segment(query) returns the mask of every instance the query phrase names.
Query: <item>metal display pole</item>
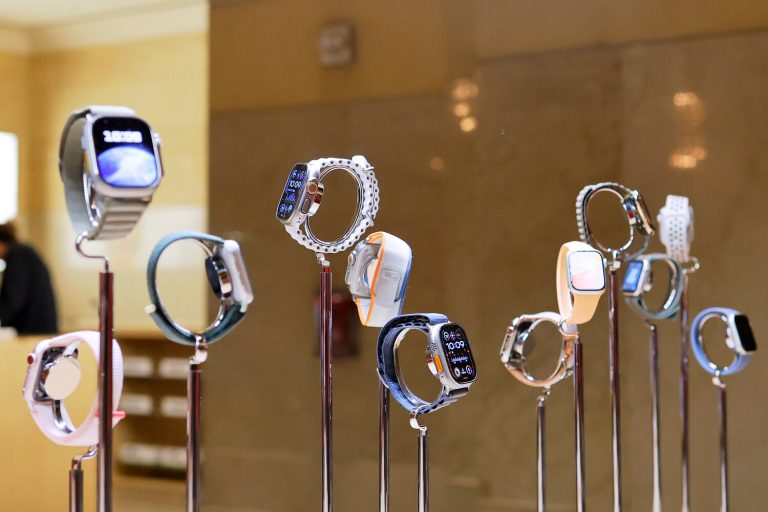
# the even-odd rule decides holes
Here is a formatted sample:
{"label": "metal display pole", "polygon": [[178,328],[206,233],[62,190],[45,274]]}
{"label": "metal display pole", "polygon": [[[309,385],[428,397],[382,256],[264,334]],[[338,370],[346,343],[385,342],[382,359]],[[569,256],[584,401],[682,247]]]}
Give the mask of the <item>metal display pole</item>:
{"label": "metal display pole", "polygon": [[195,349],[195,355],[190,357],[187,384],[187,463],[186,486],[186,512],[197,512],[201,511],[202,493],[201,449],[202,439],[201,429],[202,417],[201,413],[202,403],[202,364],[207,360],[207,346],[205,340],[197,338]]}
{"label": "metal display pole", "polygon": [[620,400],[619,365],[619,332],[618,325],[619,315],[618,294],[619,296],[617,273],[620,263],[614,254],[613,261],[607,262],[609,297],[609,347],[612,423],[612,449],[613,471],[613,512],[621,512],[622,508],[621,487],[621,467]]}
{"label": "metal display pole", "polygon": [[584,512],[586,508],[585,459],[584,411],[583,364],[583,346],[580,337],[576,337],[574,344],[574,387],[575,409],[576,456],[576,474],[577,496],[577,512]]}
{"label": "metal display pole", "polygon": [[321,419],[322,445],[322,512],[333,512],[333,469],[332,452],[333,446],[332,423],[332,290],[332,274],[330,268],[330,262],[324,258],[322,254],[318,254],[318,260],[322,267],[320,276],[321,294],[321,332],[320,351],[321,373],[321,404],[322,408]]}
{"label": "metal display pole", "polygon": [[88,451],[84,454],[75,456],[72,460],[69,476],[69,512],[84,512],[84,507],[83,476],[82,461],[96,456],[97,451],[97,447],[90,447]]}
{"label": "metal display pole", "polygon": [[652,427],[653,449],[653,493],[652,512],[661,512],[661,464],[660,453],[661,449],[660,434],[660,410],[659,377],[658,334],[657,326],[649,321],[646,321],[649,331],[649,352],[650,374],[652,405]]}
{"label": "metal display pole", "polygon": [[720,420],[720,469],[721,491],[721,501],[720,512],[728,512],[729,508],[728,469],[727,425],[727,398],[726,385],[721,381],[718,373],[713,379],[713,382],[718,389],[718,409]]}
{"label": "metal display pole", "polygon": [[418,434],[418,512],[429,512],[429,462],[428,439],[428,428],[418,422],[418,415],[412,415],[410,421],[411,427],[417,430]]}
{"label": "metal display pole", "polygon": [[684,271],[681,294],[679,314],[680,332],[680,374],[679,383],[681,430],[681,497],[682,503],[681,512],[690,512],[690,482],[689,449],[689,386],[688,382],[689,370],[689,320],[688,297],[688,275]]}
{"label": "metal display pole", "polygon": [[379,491],[379,502],[380,512],[388,512],[389,508],[389,426],[390,396],[388,388],[380,380],[379,382],[379,473],[380,486]]}
{"label": "metal display pole", "polygon": [[543,392],[537,399],[536,410],[537,408],[537,508],[538,512],[544,512],[546,503],[546,454],[545,447],[546,411],[546,400],[550,394],[550,388],[544,388]]}

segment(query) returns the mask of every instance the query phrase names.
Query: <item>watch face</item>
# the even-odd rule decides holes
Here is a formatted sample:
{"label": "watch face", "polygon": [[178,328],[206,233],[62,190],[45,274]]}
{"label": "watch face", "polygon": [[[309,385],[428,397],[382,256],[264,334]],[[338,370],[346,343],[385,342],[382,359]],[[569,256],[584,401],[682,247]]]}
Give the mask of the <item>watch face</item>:
{"label": "watch face", "polygon": [[742,350],[746,352],[754,352],[757,348],[756,343],[750,324],[746,315],[739,314],[734,316],[734,321]]}
{"label": "watch face", "polygon": [[596,251],[575,251],[568,254],[567,265],[569,282],[572,289],[578,292],[596,292],[604,290],[605,286],[605,275],[602,255]]}
{"label": "watch face", "polygon": [[144,188],[149,187],[156,183],[160,176],[160,171],[150,128],[145,122],[137,118],[123,117],[101,117],[94,121],[92,129],[92,137],[95,151],[97,171],[102,180],[110,186],[121,188]]}
{"label": "watch face", "polygon": [[476,377],[476,370],[475,365],[468,340],[464,331],[458,324],[446,324],[440,328],[439,333],[440,339],[445,357],[448,371],[451,377],[456,383],[463,384],[467,384],[473,382]]}
{"label": "watch face", "polygon": [[627,267],[622,287],[622,292],[629,294],[636,294],[640,289],[644,265],[642,261],[636,260],[630,262]]}
{"label": "watch face", "polygon": [[302,190],[307,181],[308,173],[308,169],[306,164],[297,164],[292,170],[285,185],[276,213],[278,220],[283,221],[290,219],[298,205]]}

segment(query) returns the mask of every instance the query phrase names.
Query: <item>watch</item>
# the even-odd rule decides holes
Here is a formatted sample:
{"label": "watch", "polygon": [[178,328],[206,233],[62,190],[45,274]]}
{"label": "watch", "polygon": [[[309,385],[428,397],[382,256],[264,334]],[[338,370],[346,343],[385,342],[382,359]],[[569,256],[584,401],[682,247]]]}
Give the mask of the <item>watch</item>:
{"label": "watch", "polygon": [[[728,308],[713,307],[704,310],[697,315],[691,325],[690,337],[692,349],[697,360],[704,370],[715,376],[727,376],[738,372],[744,369],[751,359],[752,354],[757,350],[756,342],[747,316],[734,309]],[[703,337],[703,328],[705,323],[712,318],[718,318],[726,324],[726,344],[735,354],[733,362],[727,366],[721,367],[710,360],[704,348]]]}
{"label": "watch", "polygon": [[566,324],[581,324],[590,321],[597,308],[600,299],[606,288],[605,263],[601,253],[586,243],[575,241],[562,244],[558,257],[556,277],[558,308]]}
{"label": "watch", "polygon": [[385,232],[376,232],[359,242],[349,256],[345,281],[356,303],[360,320],[364,326],[381,327],[392,318],[401,314],[406,291],[412,259],[412,252],[410,246],[400,238]]}
{"label": "watch", "polygon": [[[399,404],[415,416],[432,412],[450,404],[467,394],[471,385],[476,380],[476,367],[465,331],[460,325],[450,322],[445,315],[431,313],[403,315],[393,318],[380,331],[377,344],[378,368],[379,377]],[[414,330],[426,333],[429,340],[426,351],[428,366],[431,372],[440,382],[442,386],[438,397],[431,402],[421,399],[410,390],[402,377],[398,360],[398,348],[408,332]]]}
{"label": "watch", "polygon": [[72,113],[65,124],[60,141],[59,156],[60,175],[64,184],[66,203],[70,219],[77,233],[90,240],[103,240],[121,238],[129,234],[150,202],[154,192],[161,182],[163,174],[160,153],[160,138],[145,121],[136,116],[135,112],[127,107],[113,106],[90,106]]}
{"label": "watch", "polygon": [[[195,345],[199,340],[210,344],[227,335],[244,317],[249,304],[253,301],[253,294],[243,258],[238,243],[233,240],[226,240],[216,236],[189,231],[183,231],[168,234],[158,242],[150,255],[147,273],[148,290],[151,303],[145,310],[152,318],[163,333],[172,341],[186,345]],[[196,240],[206,253],[205,268],[207,279],[213,293],[220,302],[219,312],[215,321],[204,332],[195,332],[180,325],[173,320],[164,307],[157,290],[156,277],[158,263],[163,252],[174,243],[183,240]]]}
{"label": "watch", "polygon": [[[522,315],[514,319],[508,329],[501,347],[501,362],[513,376],[521,382],[529,386],[547,388],[570,376],[574,366],[574,344],[578,336],[577,326],[573,324],[568,324],[562,316],[553,312],[543,312],[530,315]],[[527,371],[526,358],[534,348],[529,337],[534,330],[543,323],[549,323],[555,325],[562,337],[562,344],[561,353],[555,370],[547,377],[543,379],[536,379]]]}
{"label": "watch", "polygon": [[[655,231],[649,211],[640,193],[617,183],[606,182],[584,187],[577,196],[576,207],[577,224],[581,240],[609,255],[615,260],[624,260],[631,259],[645,251],[649,243],[650,238]],[[630,235],[628,241],[622,246],[618,248],[611,248],[603,245],[594,237],[589,227],[587,210],[589,202],[599,192],[609,192],[620,198],[629,225]],[[635,239],[635,231],[642,237],[642,246],[634,252],[630,253],[629,250]]]}
{"label": "watch", "polygon": [[[281,222],[293,239],[303,246],[317,253],[338,253],[351,247],[363,234],[368,227],[373,225],[378,210],[379,200],[379,187],[372,167],[363,156],[357,155],[350,160],[338,158],[324,158],[313,160],[307,163],[298,163],[293,167],[284,187],[276,212],[277,220]],[[337,240],[329,242],[318,239],[311,230],[309,218],[318,212],[324,192],[323,177],[335,170],[345,171],[355,179],[357,186],[357,206],[355,218],[346,232]]]}
{"label": "watch", "polygon": [[[93,446],[98,444],[99,430],[99,402],[96,396],[85,419],[79,426],[75,426],[67,410],[64,400],[76,390],[81,379],[81,370],[78,358],[80,348],[83,344],[89,347],[98,362],[100,355],[100,333],[93,331],[79,331],[41,341],[27,357],[28,366],[22,393],[29,406],[33,419],[41,431],[54,443],[67,446]],[[126,415],[116,410],[122,394],[123,378],[123,364],[122,353],[118,343],[113,340],[113,427]]]}
{"label": "watch", "polygon": [[657,218],[659,225],[659,233],[662,244],[666,247],[668,255],[679,263],[684,264],[690,261],[690,247],[694,237],[694,213],[687,197],[675,195],[667,195],[665,206],[661,209]]}
{"label": "watch", "polygon": [[[673,317],[679,309],[683,286],[684,273],[680,263],[666,254],[654,253],[652,254],[642,255],[630,261],[627,266],[622,287],[622,292],[625,296],[625,300],[645,318],[657,320],[667,319]],[[654,275],[652,268],[653,262],[663,262],[669,267],[669,279],[666,298],[659,310],[650,309],[646,301],[645,294],[653,289]]]}

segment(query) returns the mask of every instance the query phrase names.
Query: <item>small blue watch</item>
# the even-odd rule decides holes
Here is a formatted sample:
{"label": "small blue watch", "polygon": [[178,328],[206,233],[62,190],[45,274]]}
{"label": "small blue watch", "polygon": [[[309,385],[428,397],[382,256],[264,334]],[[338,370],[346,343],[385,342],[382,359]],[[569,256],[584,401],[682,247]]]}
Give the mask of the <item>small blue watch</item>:
{"label": "small blue watch", "polygon": [[[690,334],[691,344],[695,357],[704,370],[714,376],[726,376],[734,374],[744,369],[751,359],[751,355],[757,350],[756,342],[747,316],[736,310],[730,308],[713,307],[704,310],[698,314],[692,322]],[[703,343],[703,328],[705,323],[712,318],[720,318],[726,325],[726,344],[736,354],[733,362],[727,366],[721,367],[712,362],[707,355]]]}
{"label": "small blue watch", "polygon": [[[628,304],[646,318],[654,320],[662,320],[671,318],[678,312],[683,288],[684,272],[681,266],[677,261],[665,254],[658,253],[639,256],[628,262],[622,286],[622,292]],[[654,283],[652,266],[653,262],[663,262],[669,267],[669,278],[666,298],[659,310],[651,309],[647,304],[645,294],[653,289]]]}
{"label": "small blue watch", "polygon": [[[397,402],[413,415],[427,414],[450,404],[467,394],[471,385],[476,380],[476,368],[467,336],[463,328],[457,324],[450,322],[447,317],[441,314],[428,313],[397,316],[384,325],[379,335],[377,344],[378,370],[380,378]],[[401,375],[397,351],[406,334],[413,329],[425,333],[429,339],[426,350],[428,367],[442,385],[441,393],[434,401],[429,402],[418,397],[409,389]]]}
{"label": "small blue watch", "polygon": [[[253,300],[253,294],[239,245],[234,241],[207,234],[189,231],[173,232],[162,238],[157,244],[150,255],[147,272],[148,291],[151,303],[145,310],[152,318],[160,329],[170,340],[185,345],[195,346],[198,342],[213,343],[228,334],[244,317],[248,306]],[[157,266],[161,256],[168,247],[181,240],[193,240],[198,242],[206,253],[205,265],[206,275],[211,289],[220,302],[219,312],[215,321],[204,332],[195,332],[181,326],[172,319],[163,305],[158,292],[156,282]]]}

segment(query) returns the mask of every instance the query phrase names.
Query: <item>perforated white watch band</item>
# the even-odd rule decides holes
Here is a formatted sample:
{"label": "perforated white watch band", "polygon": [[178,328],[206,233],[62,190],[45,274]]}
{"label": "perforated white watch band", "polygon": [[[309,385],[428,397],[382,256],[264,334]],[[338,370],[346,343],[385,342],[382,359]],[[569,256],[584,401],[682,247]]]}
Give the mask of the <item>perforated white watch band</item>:
{"label": "perforated white watch band", "polygon": [[367,270],[370,293],[370,297],[355,297],[361,323],[366,326],[381,327],[401,312],[404,296],[403,286],[408,277],[412,253],[408,244],[396,236],[383,232],[379,232],[369,235],[366,241],[370,243],[381,243],[377,256],[369,265]]}
{"label": "perforated white watch band", "polygon": [[329,242],[320,240],[313,234],[309,225],[309,216],[303,217],[297,224],[286,224],[285,228],[292,238],[301,245],[317,253],[338,253],[350,248],[365,232],[374,222],[379,206],[379,189],[373,166],[362,156],[356,156],[351,159],[335,158],[323,158],[310,161],[307,166],[319,168],[319,180],[329,173],[335,170],[345,170],[355,177],[358,187],[358,205],[356,217],[347,232],[335,241]]}
{"label": "perforated white watch band", "polygon": [[694,234],[694,223],[693,210],[686,196],[668,195],[664,206],[657,217],[660,225],[660,237],[662,244],[666,247],[668,255],[679,263],[686,263],[690,261],[690,249]]}
{"label": "perforated white watch band", "polygon": [[[92,446],[98,444],[99,425],[98,410],[99,404],[96,396],[86,418],[79,426],[75,426],[67,411],[63,401],[57,402],[48,401],[42,402],[33,400],[28,402],[33,419],[42,432],[54,443],[66,446]],[[45,349],[60,347],[67,347],[74,343],[84,342],[93,352],[97,362],[100,356],[100,333],[93,331],[80,331],[59,336],[50,340],[45,340],[40,344],[46,344]],[[113,401],[115,414],[112,419],[113,427],[124,417],[123,413],[118,413],[117,408],[121,397],[123,384],[123,362],[122,353],[118,343],[113,340]],[[27,381],[27,386],[36,381],[37,375],[33,375],[31,380]]]}

